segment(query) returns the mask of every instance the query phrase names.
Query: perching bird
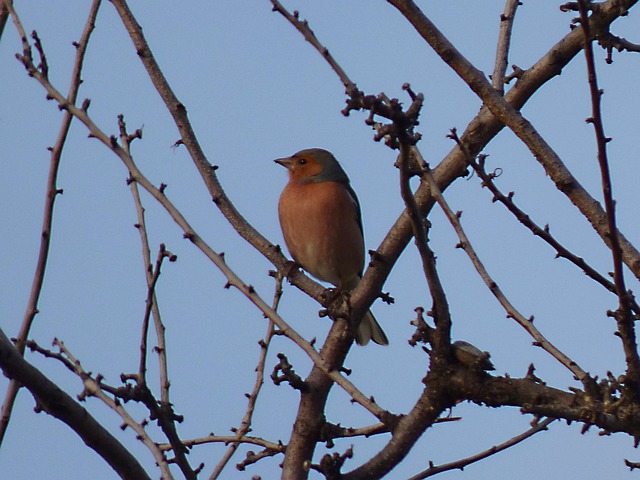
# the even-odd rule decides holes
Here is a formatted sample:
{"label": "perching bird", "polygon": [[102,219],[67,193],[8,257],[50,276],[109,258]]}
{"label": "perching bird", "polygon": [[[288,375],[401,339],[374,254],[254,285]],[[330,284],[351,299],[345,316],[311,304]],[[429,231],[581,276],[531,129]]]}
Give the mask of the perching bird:
{"label": "perching bird", "polygon": [[[361,278],[364,264],[364,240],[359,202],[346,174],[330,151],[316,148],[299,151],[290,157],[274,160],[289,170],[289,180],[280,197],[278,208],[280,222],[286,245],[295,262],[317,279],[328,282],[342,290],[350,291],[356,287]],[[367,311],[354,334],[358,344],[365,345],[371,340],[381,345],[388,345],[388,339],[371,312]]]}
{"label": "perching bird", "polygon": [[486,371],[495,370],[495,368],[490,360],[490,352],[482,351],[473,345],[465,341],[459,340],[452,343],[454,357],[458,360],[459,363],[468,367],[481,369]]}

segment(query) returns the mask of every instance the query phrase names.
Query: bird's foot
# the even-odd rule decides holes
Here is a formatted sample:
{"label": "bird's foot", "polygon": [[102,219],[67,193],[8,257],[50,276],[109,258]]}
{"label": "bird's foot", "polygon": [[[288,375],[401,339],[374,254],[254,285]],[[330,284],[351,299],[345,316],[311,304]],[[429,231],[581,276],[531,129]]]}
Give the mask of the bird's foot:
{"label": "bird's foot", "polygon": [[287,261],[284,265],[281,271],[281,274],[286,278],[290,279],[292,275],[293,275],[301,268],[299,264],[298,264],[294,261]]}
{"label": "bird's foot", "polygon": [[323,305],[327,306],[331,304],[337,300],[344,292],[344,291],[338,288],[331,287],[324,290],[321,295]]}

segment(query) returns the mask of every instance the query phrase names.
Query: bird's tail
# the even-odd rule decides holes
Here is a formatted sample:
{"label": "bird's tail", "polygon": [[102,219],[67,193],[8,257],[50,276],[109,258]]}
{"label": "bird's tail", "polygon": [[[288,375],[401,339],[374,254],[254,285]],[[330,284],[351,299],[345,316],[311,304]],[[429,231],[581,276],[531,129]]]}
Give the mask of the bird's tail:
{"label": "bird's tail", "polygon": [[371,312],[368,310],[360,322],[355,333],[356,342],[360,345],[366,345],[371,340],[380,345],[386,345],[390,344],[386,335]]}

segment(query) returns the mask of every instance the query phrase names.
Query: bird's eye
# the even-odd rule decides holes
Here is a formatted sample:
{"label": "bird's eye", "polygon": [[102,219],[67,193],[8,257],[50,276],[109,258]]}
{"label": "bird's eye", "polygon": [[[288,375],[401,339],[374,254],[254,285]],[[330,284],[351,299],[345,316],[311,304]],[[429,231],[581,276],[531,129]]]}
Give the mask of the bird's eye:
{"label": "bird's eye", "polygon": [[301,158],[299,161],[300,166],[301,165],[303,165],[307,164],[307,160],[305,158]]}

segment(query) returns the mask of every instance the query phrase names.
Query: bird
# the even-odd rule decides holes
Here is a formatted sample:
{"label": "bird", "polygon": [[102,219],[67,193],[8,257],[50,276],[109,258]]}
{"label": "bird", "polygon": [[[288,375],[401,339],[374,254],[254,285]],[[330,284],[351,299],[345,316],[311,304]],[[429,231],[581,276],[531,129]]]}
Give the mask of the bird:
{"label": "bird", "polygon": [[[288,157],[276,159],[275,162],[288,169],[289,179],[281,194],[278,205],[279,220],[286,246],[294,261],[315,278],[333,285],[340,291],[352,291],[358,284],[362,276],[365,257],[363,229],[359,202],[347,175],[332,153],[322,148],[303,149]],[[388,345],[388,338],[371,312],[367,311],[358,323],[354,333],[355,340],[360,345],[365,345],[371,340],[380,345]]]}

